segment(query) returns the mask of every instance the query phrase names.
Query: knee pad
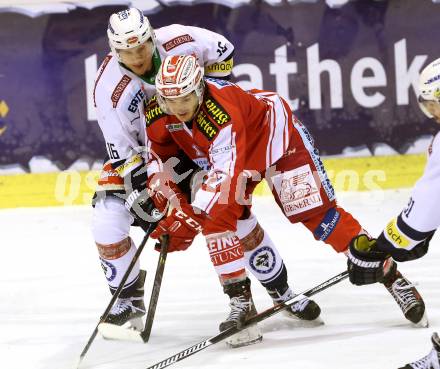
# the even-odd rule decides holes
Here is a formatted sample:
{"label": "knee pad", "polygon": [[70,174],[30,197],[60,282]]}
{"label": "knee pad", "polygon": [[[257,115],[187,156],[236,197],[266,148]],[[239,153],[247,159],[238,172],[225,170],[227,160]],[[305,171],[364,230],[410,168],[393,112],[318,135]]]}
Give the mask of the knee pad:
{"label": "knee pad", "polygon": [[130,226],[134,221],[133,217],[125,207],[123,201],[117,198],[107,197],[108,198],[98,200],[93,210],[92,225],[92,231],[95,242],[102,244],[113,244],[125,239],[129,236]]}

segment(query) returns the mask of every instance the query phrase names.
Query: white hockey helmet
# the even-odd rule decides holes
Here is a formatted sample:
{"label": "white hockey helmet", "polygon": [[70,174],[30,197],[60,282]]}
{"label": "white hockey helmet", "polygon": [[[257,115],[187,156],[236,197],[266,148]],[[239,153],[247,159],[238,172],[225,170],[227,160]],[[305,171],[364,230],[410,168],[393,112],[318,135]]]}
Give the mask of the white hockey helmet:
{"label": "white hockey helmet", "polygon": [[145,42],[151,39],[154,45],[155,40],[153,28],[151,26],[147,17],[137,8],[131,8],[112,14],[109,19],[107,34],[112,52],[119,58],[117,51],[119,49],[128,49],[136,47]]}
{"label": "white hockey helmet", "polygon": [[435,60],[425,67],[422,71],[420,75],[419,82],[419,95],[418,99],[420,108],[424,113],[424,114],[430,118],[434,118],[433,117],[424,106],[422,103],[424,101],[432,101],[440,103],[440,58]]}
{"label": "white hockey helmet", "polygon": [[188,95],[194,91],[199,99],[199,105],[203,101],[204,83],[203,78],[204,72],[194,56],[190,55],[177,55],[175,56],[167,56],[163,62],[157,75],[155,83],[158,94],[158,101],[162,109],[166,112],[166,110],[163,98],[169,98],[169,99],[182,97]]}

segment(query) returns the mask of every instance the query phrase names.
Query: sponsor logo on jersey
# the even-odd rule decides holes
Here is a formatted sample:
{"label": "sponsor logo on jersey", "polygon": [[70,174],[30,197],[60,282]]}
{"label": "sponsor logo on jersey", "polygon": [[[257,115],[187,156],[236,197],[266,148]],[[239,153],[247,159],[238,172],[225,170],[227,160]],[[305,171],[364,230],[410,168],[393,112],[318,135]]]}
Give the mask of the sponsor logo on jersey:
{"label": "sponsor logo on jersey", "polygon": [[328,238],[336,227],[339,221],[340,217],[340,213],[335,209],[331,207],[326,213],[323,220],[321,222],[318,227],[314,230],[314,234],[315,238],[319,240],[324,241]]}
{"label": "sponsor logo on jersey", "polygon": [[250,258],[250,262],[251,268],[255,271],[260,274],[267,274],[273,271],[276,265],[276,257],[274,252],[272,248],[267,246],[265,246],[252,253]]}
{"label": "sponsor logo on jersey", "polygon": [[312,172],[309,163],[300,167],[275,176],[272,179],[279,195],[280,200],[282,204],[284,212],[287,216],[295,215],[320,206],[323,204],[319,189]]}
{"label": "sponsor logo on jersey", "polygon": [[133,113],[136,113],[139,103],[144,100],[142,99],[146,96],[145,95],[141,88],[133,98],[130,103],[128,110]]}
{"label": "sponsor logo on jersey", "polygon": [[394,247],[399,248],[407,248],[411,246],[413,244],[410,239],[409,239],[401,232],[397,226],[397,219],[394,219],[388,223],[385,230],[385,236],[388,240],[389,242],[393,244]]}
{"label": "sponsor logo on jersey", "polygon": [[211,155],[214,156],[219,154],[223,154],[228,153],[235,148],[235,146],[230,144],[228,145],[211,150]]}
{"label": "sponsor logo on jersey", "polygon": [[209,65],[205,67],[205,74],[217,73],[222,72],[228,72],[228,74],[232,71],[233,65],[233,59],[228,59],[230,60],[223,61]]}
{"label": "sponsor logo on jersey", "polygon": [[196,118],[196,122],[199,129],[205,136],[210,142],[217,134],[219,130],[207,117],[205,113],[202,111],[200,111]]}
{"label": "sponsor logo on jersey", "polygon": [[322,185],[324,189],[329,200],[331,201],[335,199],[335,192],[333,187],[326,173],[325,168],[319,155],[319,151],[314,146],[314,140],[310,133],[304,125],[294,116],[294,126],[300,135],[303,141],[305,146],[309,152],[310,155],[316,168]]}
{"label": "sponsor logo on jersey", "polygon": [[159,119],[167,115],[160,109],[159,105],[156,100],[156,97],[153,97],[149,102],[146,107],[145,111],[145,115],[146,125],[147,127]]}
{"label": "sponsor logo on jersey", "polygon": [[184,34],[184,35],[177,36],[177,37],[170,40],[162,44],[162,45],[167,52],[180,45],[184,44],[185,43],[192,42],[196,41],[188,34]]}
{"label": "sponsor logo on jersey", "polygon": [[226,111],[213,97],[209,96],[205,99],[204,104],[207,112],[211,119],[220,126],[231,121],[231,117],[230,116]]}
{"label": "sponsor logo on jersey", "polygon": [[123,164],[119,166],[115,169],[119,176],[124,177],[135,169],[142,165],[143,161],[143,160],[140,154],[136,154],[126,160]]}
{"label": "sponsor logo on jersey", "polygon": [[174,124],[170,124],[166,125],[166,129],[167,128],[169,132],[174,132],[179,131],[184,129],[183,124],[184,123],[172,123]]}
{"label": "sponsor logo on jersey", "polygon": [[116,108],[119,101],[125,89],[128,85],[130,83],[131,79],[128,75],[124,75],[119,82],[115,88],[111,96],[111,100],[113,103],[113,108]]}

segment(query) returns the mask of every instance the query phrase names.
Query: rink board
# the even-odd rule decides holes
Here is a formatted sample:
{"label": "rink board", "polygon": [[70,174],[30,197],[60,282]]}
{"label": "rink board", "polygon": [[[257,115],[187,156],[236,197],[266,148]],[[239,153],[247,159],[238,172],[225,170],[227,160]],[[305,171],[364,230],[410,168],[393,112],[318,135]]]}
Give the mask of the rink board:
{"label": "rink board", "polygon": [[[90,204],[99,173],[98,171],[81,172],[75,171],[62,171],[64,172],[29,174],[9,175],[0,176],[0,208],[28,207],[78,205]],[[423,172],[427,157],[423,154],[417,155],[387,156],[348,158],[329,158],[323,160],[329,177],[337,191],[363,191],[412,187]],[[269,195],[270,191],[266,184],[262,183],[257,188],[254,194],[259,196],[264,195]]]}

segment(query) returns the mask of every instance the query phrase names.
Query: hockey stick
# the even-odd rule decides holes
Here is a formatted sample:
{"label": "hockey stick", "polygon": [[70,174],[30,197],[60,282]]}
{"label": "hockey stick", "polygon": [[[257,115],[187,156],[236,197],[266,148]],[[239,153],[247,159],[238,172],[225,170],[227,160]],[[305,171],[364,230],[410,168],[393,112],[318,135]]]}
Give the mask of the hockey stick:
{"label": "hockey stick", "polygon": [[158,261],[155,277],[153,284],[153,288],[151,294],[147,316],[144,328],[140,335],[143,341],[144,342],[148,342],[150,336],[155,313],[160,291],[168,249],[169,243],[169,236],[165,235],[161,241],[161,249]]}
{"label": "hockey stick", "polygon": [[99,324],[98,329],[102,336],[107,339],[130,341],[142,343],[148,342],[150,335],[154,318],[160,290],[167,254],[169,242],[169,238],[166,234],[161,240],[161,249],[152,290],[145,325],[142,331],[131,329],[113,324],[107,323],[103,323]]}
{"label": "hockey stick", "polygon": [[210,338],[191,346],[186,349],[159,362],[145,369],[161,369],[169,366],[190,356],[207,348],[212,345],[217,343],[233,335],[251,325],[260,322],[298,302],[306,297],[310,297],[338,283],[348,277],[348,272],[345,271],[318,285],[301,293],[282,303],[274,306],[258,314],[247,320],[244,326],[240,329],[232,327]]}
{"label": "hockey stick", "polygon": [[107,317],[116,300],[119,296],[132,270],[140,256],[147,242],[150,235],[156,227],[157,223],[152,222],[148,226],[146,233],[139,247],[127,269],[117,289],[114,293],[107,307],[101,317],[88,341],[82,351],[79,358],[76,367],[78,369],[82,361],[88,351],[96,336],[98,332],[98,327]]}

